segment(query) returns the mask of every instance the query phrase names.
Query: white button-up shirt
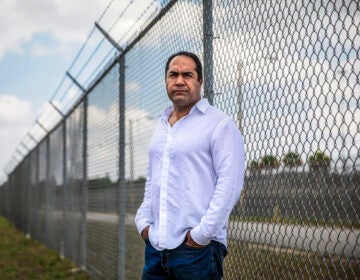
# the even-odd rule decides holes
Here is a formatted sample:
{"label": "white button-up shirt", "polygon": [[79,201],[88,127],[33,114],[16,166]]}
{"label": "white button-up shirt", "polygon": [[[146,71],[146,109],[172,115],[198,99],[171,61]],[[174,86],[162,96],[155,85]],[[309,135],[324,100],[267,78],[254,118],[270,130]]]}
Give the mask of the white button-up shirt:
{"label": "white button-up shirt", "polygon": [[201,245],[207,245],[212,239],[226,245],[226,229],[230,213],[239,198],[244,179],[245,163],[243,137],[232,119],[219,110],[209,104],[206,99],[202,99],[192,107],[189,114],[180,119],[171,127],[168,121],[174,107],[169,107],[164,112],[159,121],[149,148],[149,165],[143,202],[137,212],[135,220],[139,234],[146,226],[150,225],[149,234],[149,240],[154,247],[159,250],[177,248],[184,240],[188,229],[194,241]]}

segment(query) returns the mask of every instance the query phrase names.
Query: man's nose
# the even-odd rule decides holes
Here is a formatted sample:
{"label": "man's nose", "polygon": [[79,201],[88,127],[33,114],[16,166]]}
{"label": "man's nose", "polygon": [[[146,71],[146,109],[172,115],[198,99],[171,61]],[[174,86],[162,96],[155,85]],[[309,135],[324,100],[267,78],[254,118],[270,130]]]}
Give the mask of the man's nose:
{"label": "man's nose", "polygon": [[182,75],[178,75],[176,79],[176,84],[184,84],[184,79]]}

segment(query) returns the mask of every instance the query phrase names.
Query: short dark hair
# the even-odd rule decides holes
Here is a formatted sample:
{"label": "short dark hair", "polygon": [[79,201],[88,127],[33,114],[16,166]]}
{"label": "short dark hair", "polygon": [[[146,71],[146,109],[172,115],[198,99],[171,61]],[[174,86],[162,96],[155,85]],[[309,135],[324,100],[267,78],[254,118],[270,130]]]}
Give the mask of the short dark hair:
{"label": "short dark hair", "polygon": [[197,73],[198,77],[198,81],[199,81],[203,79],[202,70],[202,66],[201,62],[199,58],[196,54],[190,52],[184,51],[180,51],[176,53],[171,55],[168,59],[166,63],[165,70],[165,79],[168,71],[170,62],[177,56],[186,56],[190,58],[194,61],[196,66],[195,69]]}

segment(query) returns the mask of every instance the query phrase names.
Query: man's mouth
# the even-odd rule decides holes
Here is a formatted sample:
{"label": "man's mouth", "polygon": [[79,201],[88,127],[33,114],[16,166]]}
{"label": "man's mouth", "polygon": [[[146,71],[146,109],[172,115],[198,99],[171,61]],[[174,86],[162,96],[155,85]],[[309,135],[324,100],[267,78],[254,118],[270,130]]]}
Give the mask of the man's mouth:
{"label": "man's mouth", "polygon": [[188,92],[185,90],[174,90],[173,93],[176,94],[185,94]]}

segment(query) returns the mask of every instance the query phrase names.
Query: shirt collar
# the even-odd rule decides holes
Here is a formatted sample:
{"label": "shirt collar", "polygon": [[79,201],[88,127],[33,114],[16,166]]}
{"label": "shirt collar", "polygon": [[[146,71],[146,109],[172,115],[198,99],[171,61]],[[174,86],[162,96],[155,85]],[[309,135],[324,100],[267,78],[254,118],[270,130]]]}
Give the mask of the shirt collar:
{"label": "shirt collar", "polygon": [[205,114],[210,105],[207,99],[206,98],[202,98],[204,99],[201,99],[196,103],[194,107],[196,106],[196,107],[201,113]]}
{"label": "shirt collar", "polygon": [[[189,113],[190,114],[196,109],[202,113],[205,114],[210,105],[207,99],[206,98],[202,98],[192,107]],[[161,119],[168,120],[168,119],[173,111],[173,106],[169,106],[169,107],[165,109],[161,116]]]}

